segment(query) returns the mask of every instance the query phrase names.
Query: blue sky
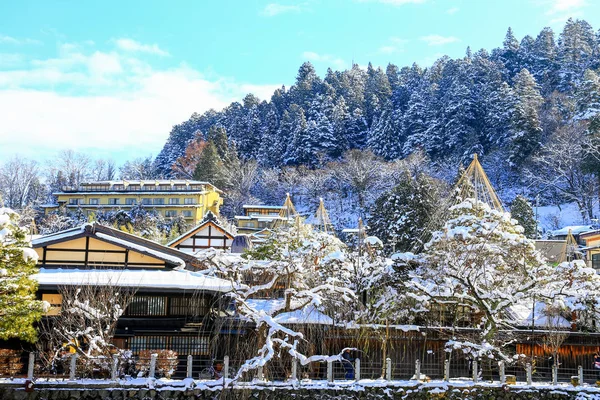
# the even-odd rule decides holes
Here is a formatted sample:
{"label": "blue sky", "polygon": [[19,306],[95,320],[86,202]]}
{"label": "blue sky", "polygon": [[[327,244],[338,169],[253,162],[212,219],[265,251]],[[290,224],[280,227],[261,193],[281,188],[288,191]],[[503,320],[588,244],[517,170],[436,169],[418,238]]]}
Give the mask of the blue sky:
{"label": "blue sky", "polygon": [[401,66],[417,62],[425,67],[441,55],[462,56],[467,46],[489,49],[500,46],[509,25],[519,39],[528,34],[535,36],[545,26],[551,26],[557,35],[568,17],[584,18],[596,29],[600,28],[600,2],[591,0],[312,0],[296,2],[246,1],[81,1],[21,0],[0,2],[0,162],[16,153],[45,161],[64,147],[89,152],[94,156],[111,157],[120,162],[129,157],[156,155],[164,143],[172,126],[188,118],[191,113],[220,108],[250,92],[267,99],[275,87],[292,84],[299,66],[305,60],[311,61],[322,76],[327,68],[344,69],[354,63],[386,66],[389,61]]}

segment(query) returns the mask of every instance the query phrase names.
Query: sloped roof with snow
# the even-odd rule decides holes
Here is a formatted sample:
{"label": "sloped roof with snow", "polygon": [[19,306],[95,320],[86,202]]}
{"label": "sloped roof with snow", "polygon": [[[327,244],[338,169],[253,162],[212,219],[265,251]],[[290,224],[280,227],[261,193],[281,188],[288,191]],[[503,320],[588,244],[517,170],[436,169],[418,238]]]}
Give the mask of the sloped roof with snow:
{"label": "sloped roof with snow", "polygon": [[570,230],[573,235],[577,235],[594,230],[592,225],[573,225],[571,226],[567,226],[560,229],[556,230],[550,232],[551,236],[555,237],[556,236],[567,236]]}
{"label": "sloped roof with snow", "polygon": [[531,328],[532,326],[537,328],[570,329],[571,327],[571,323],[561,316],[548,316],[546,312],[546,304],[543,302],[536,302],[535,307],[533,306],[533,302],[529,301],[530,302],[522,302],[510,306],[509,311],[509,319],[511,323],[517,327]]}
{"label": "sloped roof with snow", "polygon": [[234,238],[234,235],[222,226],[215,220],[209,219],[203,219],[200,223],[181,235],[175,239],[166,244],[168,247],[174,247],[186,239],[192,236],[196,233],[202,230],[205,226],[209,225],[213,225],[228,237],[232,239]]}
{"label": "sloped roof with snow", "polygon": [[53,244],[88,236],[126,248],[144,254],[160,259],[173,266],[179,268],[183,268],[189,265],[196,263],[196,259],[191,255],[144,238],[124,232],[120,230],[93,222],[94,223],[87,223],[79,227],[73,228],[37,238],[32,241],[32,248],[41,248]]}
{"label": "sloped roof with snow", "polygon": [[[272,316],[275,315],[273,319],[277,322],[284,325],[289,324],[303,324],[326,325],[333,325],[334,323],[333,319],[319,311],[312,305],[308,305],[300,309],[294,311],[286,312],[274,315],[285,308],[285,299],[278,298],[280,299],[250,299],[245,302],[256,312],[263,312],[268,315]],[[291,307],[298,307],[300,304],[292,302]]]}
{"label": "sloped roof with snow", "polygon": [[228,292],[232,290],[232,286],[230,282],[219,278],[207,276],[198,272],[183,270],[113,270],[91,269],[87,270],[81,269],[52,269],[40,268],[39,272],[31,277],[38,282],[41,287],[46,286],[91,285],[125,287],[129,288],[162,289],[194,290],[220,292]]}

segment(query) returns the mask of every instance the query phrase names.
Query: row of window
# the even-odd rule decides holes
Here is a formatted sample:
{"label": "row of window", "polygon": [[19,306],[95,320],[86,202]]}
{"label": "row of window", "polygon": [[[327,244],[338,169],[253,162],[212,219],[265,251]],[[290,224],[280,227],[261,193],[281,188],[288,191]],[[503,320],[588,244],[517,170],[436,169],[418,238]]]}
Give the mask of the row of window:
{"label": "row of window", "polygon": [[120,184],[111,186],[103,185],[86,185],[81,188],[84,191],[174,191],[196,191],[203,190],[202,185],[172,185],[166,184],[157,185],[153,184],[137,185],[129,185],[127,186]]}
{"label": "row of window", "polygon": [[132,353],[137,355],[141,350],[162,350],[167,349],[175,351],[180,355],[209,355],[209,337],[203,336],[136,336],[129,339],[129,349]]}
{"label": "row of window", "polygon": [[207,314],[209,309],[209,303],[208,299],[201,297],[168,298],[163,296],[134,296],[131,302],[125,310],[125,316],[164,316],[168,315],[175,316],[202,316]]}
{"label": "row of window", "polygon": [[[167,203],[164,202],[168,199],[162,198],[142,198],[142,204],[145,205],[181,205],[180,198],[169,198]],[[83,199],[77,198],[69,198],[69,205],[84,205]],[[122,204],[120,198],[108,198],[108,205],[118,205]],[[136,205],[138,201],[136,198],[126,198],[124,205]],[[188,205],[192,205],[197,204],[196,198],[185,198],[183,204]],[[98,198],[89,198],[89,205],[100,205],[100,199]]]}

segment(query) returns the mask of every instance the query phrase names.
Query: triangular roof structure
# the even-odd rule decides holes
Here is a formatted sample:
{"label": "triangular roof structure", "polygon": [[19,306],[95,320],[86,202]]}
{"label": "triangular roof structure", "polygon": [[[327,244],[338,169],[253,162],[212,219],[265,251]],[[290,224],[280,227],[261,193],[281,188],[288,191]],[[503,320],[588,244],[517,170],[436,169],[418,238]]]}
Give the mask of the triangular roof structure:
{"label": "triangular roof structure", "polygon": [[272,228],[276,228],[282,226],[282,224],[287,224],[291,221],[296,219],[299,216],[292,201],[289,193],[286,193],[286,199],[281,210],[279,212],[279,218],[273,221]]}
{"label": "triangular roof structure", "polygon": [[457,183],[456,187],[460,198],[464,199],[470,197],[474,197],[478,201],[484,202],[497,211],[504,212],[504,208],[480,163],[479,162],[477,154],[474,154],[472,162],[463,174]]}
{"label": "triangular roof structure", "polygon": [[205,215],[202,221],[196,226],[192,228],[167,244],[168,247],[174,248],[183,242],[187,239],[192,237],[196,234],[207,228],[209,225],[216,230],[229,239],[232,240],[234,239],[234,235],[225,228],[220,225],[215,215],[209,210]]}
{"label": "triangular roof structure", "polygon": [[560,256],[558,259],[558,263],[569,262],[576,260],[582,260],[582,254],[579,250],[579,246],[573,235],[572,231],[569,230]]}
{"label": "triangular roof structure", "polygon": [[314,216],[310,220],[310,224],[317,229],[330,234],[334,232],[332,224],[327,211],[324,205],[324,202],[322,198],[320,198],[320,203],[318,208]]}
{"label": "triangular roof structure", "polygon": [[90,238],[145,255],[161,260],[168,266],[172,268],[183,268],[197,264],[197,260],[191,255],[144,238],[124,232],[118,229],[102,225],[96,222],[92,222],[80,226],[37,238],[32,241],[32,248],[42,249],[54,245],[82,238]]}

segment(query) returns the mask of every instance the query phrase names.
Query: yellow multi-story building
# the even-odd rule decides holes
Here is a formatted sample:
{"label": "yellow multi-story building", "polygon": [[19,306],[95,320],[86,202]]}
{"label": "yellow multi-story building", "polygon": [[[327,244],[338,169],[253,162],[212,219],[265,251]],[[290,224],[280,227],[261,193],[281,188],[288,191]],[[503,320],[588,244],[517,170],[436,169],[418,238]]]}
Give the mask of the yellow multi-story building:
{"label": "yellow multi-story building", "polygon": [[154,209],[166,218],[182,216],[190,223],[197,224],[209,210],[218,215],[222,202],[221,191],[208,182],[185,180],[145,180],[129,181],[123,180],[121,181],[102,181],[82,183],[79,188],[71,188],[65,187],[59,192],[53,193],[57,198],[57,204],[50,205],[45,207],[45,213],[47,214],[63,206],[72,211],[80,209],[89,215],[100,210],[127,210],[139,204],[150,210]]}

